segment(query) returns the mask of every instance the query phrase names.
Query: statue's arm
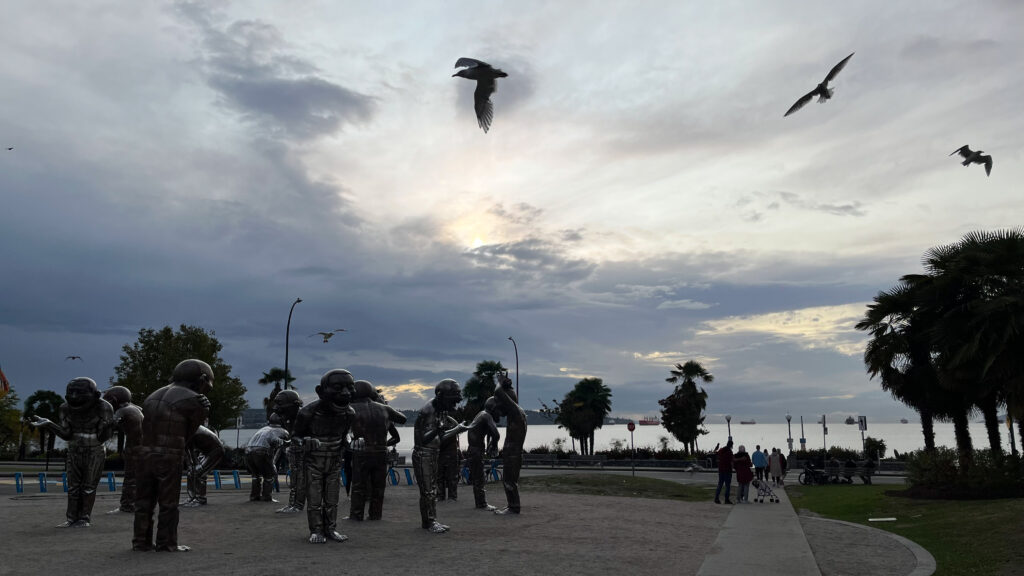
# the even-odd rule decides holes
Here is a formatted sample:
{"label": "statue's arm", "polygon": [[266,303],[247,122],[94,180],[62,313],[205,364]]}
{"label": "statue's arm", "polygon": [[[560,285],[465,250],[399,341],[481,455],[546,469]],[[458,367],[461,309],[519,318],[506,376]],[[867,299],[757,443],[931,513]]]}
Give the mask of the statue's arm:
{"label": "statue's arm", "polygon": [[100,415],[99,422],[97,426],[97,437],[101,442],[105,441],[111,437],[115,431],[114,411],[111,405],[103,399],[99,400],[100,406]]}
{"label": "statue's arm", "polygon": [[35,428],[42,428],[53,433],[58,437],[66,441],[70,440],[72,436],[72,432],[70,422],[68,416],[68,409],[67,404],[62,404],[59,410],[59,424],[48,419],[33,415],[29,424]]}
{"label": "statue's arm", "polygon": [[404,425],[407,421],[407,417],[401,412],[389,406],[385,405],[388,411],[388,417],[391,422],[395,424]]}

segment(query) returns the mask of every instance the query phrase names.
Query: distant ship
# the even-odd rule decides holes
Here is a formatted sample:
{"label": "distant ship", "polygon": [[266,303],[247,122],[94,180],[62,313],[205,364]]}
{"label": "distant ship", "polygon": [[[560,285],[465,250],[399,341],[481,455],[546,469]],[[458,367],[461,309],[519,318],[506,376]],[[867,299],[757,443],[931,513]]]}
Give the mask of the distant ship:
{"label": "distant ship", "polygon": [[639,425],[644,426],[661,425],[661,421],[660,417],[644,417],[639,420]]}
{"label": "distant ship", "polygon": [[857,420],[852,416],[848,416],[845,420],[845,424],[849,425],[853,425],[857,423]]}
{"label": "distant ship", "polygon": [[900,421],[900,423],[905,424],[907,424],[909,421],[905,418],[901,418]]}
{"label": "distant ship", "polygon": [[740,424],[745,425],[751,425],[756,424],[756,421],[754,420],[742,420],[741,419]]}

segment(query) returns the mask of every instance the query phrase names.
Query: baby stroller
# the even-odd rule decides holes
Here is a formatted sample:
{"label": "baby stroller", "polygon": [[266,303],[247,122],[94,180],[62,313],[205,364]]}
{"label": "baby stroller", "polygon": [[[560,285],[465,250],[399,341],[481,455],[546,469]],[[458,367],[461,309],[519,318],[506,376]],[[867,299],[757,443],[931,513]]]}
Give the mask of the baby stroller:
{"label": "baby stroller", "polygon": [[778,503],[780,501],[768,482],[763,480],[754,479],[752,482],[757,489],[757,493],[754,501],[764,503],[766,496],[770,502]]}

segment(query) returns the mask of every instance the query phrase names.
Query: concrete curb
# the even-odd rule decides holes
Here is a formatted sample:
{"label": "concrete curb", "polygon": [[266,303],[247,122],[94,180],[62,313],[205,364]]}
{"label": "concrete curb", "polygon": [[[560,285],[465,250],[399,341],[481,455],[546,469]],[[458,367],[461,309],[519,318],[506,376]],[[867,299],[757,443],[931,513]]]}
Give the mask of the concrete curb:
{"label": "concrete curb", "polygon": [[887,537],[903,545],[914,555],[918,566],[906,576],[931,576],[937,570],[937,565],[933,556],[921,546],[906,538],[890,532],[862,524],[813,516],[800,516],[801,521],[810,520],[834,523],[869,531],[878,536]]}

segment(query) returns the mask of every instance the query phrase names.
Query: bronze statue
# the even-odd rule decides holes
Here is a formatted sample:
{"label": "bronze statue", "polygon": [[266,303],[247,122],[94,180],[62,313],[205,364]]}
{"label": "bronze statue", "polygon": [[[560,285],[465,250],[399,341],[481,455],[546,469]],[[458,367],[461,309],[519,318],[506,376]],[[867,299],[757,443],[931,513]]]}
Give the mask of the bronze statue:
{"label": "bronze statue", "polygon": [[[214,378],[212,368],[205,362],[190,358],[178,364],[172,374],[171,383],[150,394],[143,404],[143,436],[137,459],[137,494],[132,549],[138,551],[188,551],[189,547],[178,545],[177,532],[179,514],[178,505],[183,460],[188,445],[208,416],[210,404],[205,395],[212,390]],[[155,544],[153,537],[153,515],[159,504]]]}
{"label": "bronze statue", "polygon": [[289,433],[281,425],[282,418],[276,414],[271,414],[268,425],[259,429],[248,442],[245,450],[247,466],[252,478],[249,501],[277,502],[273,497],[274,482],[277,478],[277,470],[275,464],[282,445],[289,439]]}
{"label": "bronze statue", "polygon": [[[276,511],[280,513],[298,513],[304,509],[306,497],[305,469],[303,454],[303,447],[293,438],[285,449],[285,453],[289,470],[288,481],[289,492],[288,505]],[[304,402],[294,390],[283,390],[276,394],[271,402],[272,413],[278,415],[282,420],[282,426],[289,434],[293,434],[297,415]]]}
{"label": "bronze statue", "polygon": [[183,464],[185,468],[188,499],[182,506],[187,507],[205,506],[207,502],[208,475],[224,455],[224,447],[218,435],[202,424],[190,440],[186,449],[186,460]]}
{"label": "bronze statue", "polygon": [[119,442],[123,436],[123,446],[119,446],[119,451],[122,456],[124,464],[124,470],[121,495],[119,506],[109,512],[135,512],[136,479],[135,468],[135,460],[142,437],[142,429],[143,413],[141,408],[131,402],[132,398],[131,392],[125,386],[114,386],[103,393],[103,397],[112,407],[114,411],[114,426],[119,432]]}
{"label": "bronze statue", "polygon": [[[495,421],[498,416],[496,400],[492,397],[485,402],[484,409],[477,414],[469,425],[469,429],[467,434],[469,470],[476,508],[491,511],[495,511],[495,507],[488,504],[486,499],[484,461],[485,454],[493,458],[497,451],[497,442],[501,438]],[[485,450],[485,438],[487,441]]]}
{"label": "bronze statue", "polygon": [[[392,447],[393,452],[395,447],[400,441],[400,436],[395,421],[389,422],[388,431],[389,437],[387,442],[387,446]],[[377,388],[375,401],[387,406],[388,403],[383,394],[383,388]]]}
{"label": "bronze statue", "polygon": [[[460,448],[457,434],[441,442],[438,455],[438,470],[436,479],[437,487],[437,501],[448,501],[457,502],[457,492],[460,469]],[[457,426],[458,422],[447,413],[443,413],[441,418],[442,422],[442,428],[447,431]]]}
{"label": "bronze statue", "polygon": [[67,442],[66,464],[68,488],[68,502],[65,522],[57,527],[90,527],[91,513],[96,499],[96,490],[105,462],[104,442],[111,436],[113,429],[114,412],[110,404],[102,399],[95,382],[91,378],[80,377],[71,380],[66,387],[65,403],[59,407],[59,424],[34,415],[31,422],[32,427],[44,427]]}
{"label": "bronze statue", "polygon": [[307,517],[311,543],[324,543],[329,539],[340,542],[346,541],[348,537],[336,532],[337,509],[340,493],[341,454],[356,412],[349,406],[354,384],[352,374],[346,370],[336,369],[325,373],[316,389],[319,398],[299,410],[294,429],[294,440],[304,448],[308,502]]}
{"label": "bronze statue", "polygon": [[406,422],[406,418],[401,412],[377,401],[378,395],[369,381],[360,380],[355,382],[351,405],[355,412],[352,430],[354,440],[352,444],[353,468],[349,519],[360,521],[363,517],[367,496],[369,500],[369,520],[381,520],[383,502],[386,485],[388,438],[390,429]]}
{"label": "bronze statue", "polygon": [[494,373],[494,380],[496,385],[495,396],[499,412],[507,418],[505,441],[502,451],[503,471],[503,484],[507,500],[507,505],[505,509],[495,511],[496,514],[519,514],[521,510],[518,485],[523,457],[523,449],[527,428],[526,414],[518,404],[517,396],[512,387],[512,381],[508,377],[507,372]]}
{"label": "bronze statue", "polygon": [[421,517],[421,527],[433,533],[442,533],[448,531],[449,527],[436,521],[436,480],[438,464],[438,451],[442,441],[466,430],[467,426],[461,423],[446,431],[442,426],[441,414],[453,409],[461,400],[461,391],[458,383],[451,379],[444,379],[435,388],[435,398],[429,401],[419,412],[414,427],[414,447],[412,457],[412,462],[420,495],[419,502]]}

